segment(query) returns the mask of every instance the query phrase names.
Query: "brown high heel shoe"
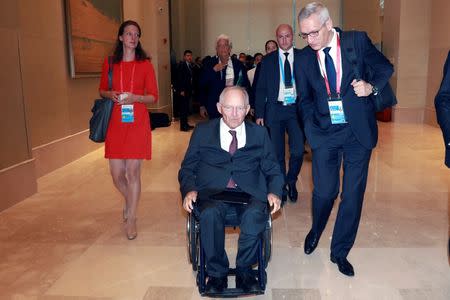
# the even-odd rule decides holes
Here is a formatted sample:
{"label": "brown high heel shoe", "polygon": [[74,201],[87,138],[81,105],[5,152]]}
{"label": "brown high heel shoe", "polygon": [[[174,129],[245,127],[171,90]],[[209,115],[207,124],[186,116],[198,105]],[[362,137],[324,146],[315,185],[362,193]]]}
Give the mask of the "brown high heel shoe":
{"label": "brown high heel shoe", "polygon": [[136,218],[128,218],[126,222],[126,224],[125,229],[128,240],[132,240],[136,238],[137,237],[137,233]]}

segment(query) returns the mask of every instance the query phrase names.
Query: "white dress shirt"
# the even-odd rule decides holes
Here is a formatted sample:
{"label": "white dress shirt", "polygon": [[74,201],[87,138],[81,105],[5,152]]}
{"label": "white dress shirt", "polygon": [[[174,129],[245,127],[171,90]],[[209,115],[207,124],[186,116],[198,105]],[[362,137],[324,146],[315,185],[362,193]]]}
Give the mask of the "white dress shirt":
{"label": "white dress shirt", "polygon": [[221,117],[220,122],[220,136],[221,148],[226,151],[229,152],[229,148],[232,140],[232,136],[229,132],[229,130],[234,130],[236,131],[237,141],[237,148],[239,149],[245,146],[246,142],[246,140],[245,122],[244,122],[239,126],[234,129],[229,128],[225,123]]}
{"label": "white dress shirt", "polygon": [[[284,79],[284,64],[286,56],[284,55],[285,51],[289,53],[288,57],[288,61],[289,61],[292,74],[293,74],[294,67],[293,69],[294,54],[293,47],[291,47],[288,51],[282,50],[280,47],[278,50],[278,57],[279,63],[281,60],[281,64],[279,67],[280,77],[279,88],[278,101],[283,102],[284,102],[284,91],[285,87],[283,77]],[[294,92],[295,97],[296,95],[295,78],[292,76]]]}

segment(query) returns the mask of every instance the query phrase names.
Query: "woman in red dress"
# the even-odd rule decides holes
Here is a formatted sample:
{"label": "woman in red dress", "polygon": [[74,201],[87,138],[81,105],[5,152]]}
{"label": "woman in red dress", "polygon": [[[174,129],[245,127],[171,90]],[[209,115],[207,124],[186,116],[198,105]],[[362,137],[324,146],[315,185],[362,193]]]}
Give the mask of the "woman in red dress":
{"label": "woman in red dress", "polygon": [[151,159],[151,132],[149,116],[146,106],[147,103],[155,103],[158,98],[157,84],[154,69],[140,42],[141,30],[139,25],[134,21],[129,20],[121,24],[118,33],[116,45],[112,59],[113,65],[112,90],[108,89],[108,57],[104,62],[99,90],[101,97],[112,99],[115,103],[110,120],[105,142],[105,158],[109,159],[110,170],[114,184],[123,196],[125,200],[123,214],[126,236],[131,240],[137,237],[136,218],[136,213],[141,191],[141,165],[143,159]]}

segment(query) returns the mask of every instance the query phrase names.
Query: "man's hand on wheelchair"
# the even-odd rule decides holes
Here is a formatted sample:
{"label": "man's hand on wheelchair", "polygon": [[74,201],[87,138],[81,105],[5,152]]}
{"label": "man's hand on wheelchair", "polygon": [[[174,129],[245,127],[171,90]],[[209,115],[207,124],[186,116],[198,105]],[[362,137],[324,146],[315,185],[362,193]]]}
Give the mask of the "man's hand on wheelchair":
{"label": "man's hand on wheelchair", "polygon": [[197,196],[197,191],[191,191],[189,192],[188,192],[183,200],[183,207],[187,212],[191,213],[193,209],[193,203],[196,202]]}
{"label": "man's hand on wheelchair", "polygon": [[269,204],[272,208],[273,205],[273,208],[271,212],[271,214],[273,214],[279,210],[281,206],[281,199],[276,195],[272,193],[269,193],[267,197]]}

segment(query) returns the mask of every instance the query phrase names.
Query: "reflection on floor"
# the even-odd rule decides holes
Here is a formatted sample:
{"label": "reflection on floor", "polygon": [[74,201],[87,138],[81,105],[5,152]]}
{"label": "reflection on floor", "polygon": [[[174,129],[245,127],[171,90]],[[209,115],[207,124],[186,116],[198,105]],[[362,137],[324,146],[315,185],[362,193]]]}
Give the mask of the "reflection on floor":
{"label": "reflection on floor", "polygon": [[[113,187],[102,148],[39,179],[38,193],[0,214],[0,299],[200,299],[195,283],[195,275],[187,261],[185,230],[185,215],[182,211],[178,189],[177,173],[191,133],[178,131],[179,123],[167,128],[158,128],[153,133],[153,160],[144,163],[142,196],[138,216],[138,239],[131,241],[126,240],[123,230],[121,217],[122,203],[119,194]],[[303,254],[303,242],[311,224],[311,154],[306,155],[299,182],[300,200],[296,204],[288,203],[274,221],[273,256],[268,268],[268,287],[265,295],[256,299],[450,299],[450,271],[447,246],[448,240],[450,170],[443,167],[443,144],[440,130],[430,126],[384,123],[380,127],[380,140],[372,158],[363,214],[356,243],[348,258],[355,266],[356,275],[353,279],[343,276],[329,260],[330,239],[336,213],[335,209],[315,253],[309,256]],[[235,254],[236,233],[226,238],[231,262]]]}

